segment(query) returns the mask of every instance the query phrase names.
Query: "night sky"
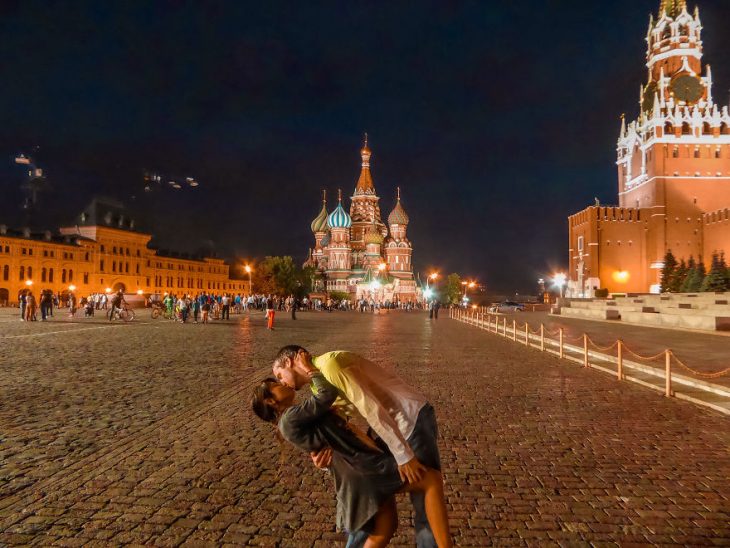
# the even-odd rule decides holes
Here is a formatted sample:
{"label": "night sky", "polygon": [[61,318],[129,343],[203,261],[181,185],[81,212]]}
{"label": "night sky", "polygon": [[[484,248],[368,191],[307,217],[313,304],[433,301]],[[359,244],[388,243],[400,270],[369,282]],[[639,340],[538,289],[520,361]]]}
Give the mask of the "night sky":
{"label": "night sky", "polygon": [[[659,0],[541,0],[461,2],[287,2],[9,2],[0,3],[0,182],[3,194],[0,222],[18,223],[20,168],[12,163],[17,152],[30,153],[46,173],[51,189],[43,195],[43,216],[34,221],[52,228],[75,217],[95,194],[115,196],[141,215],[160,247],[192,252],[214,247],[220,255],[250,257],[287,253],[303,261],[313,239],[308,225],[318,212],[320,188],[351,195],[359,173],[362,132],[369,132],[373,175],[384,216],[392,209],[396,187],[401,185],[417,270],[458,271],[502,292],[534,292],[536,279],[567,263],[567,216],[599,200],[616,203],[615,145],[622,111],[635,118],[640,84],[645,81],[645,38],[649,13],[658,11]],[[726,105],[730,83],[730,1],[699,0],[706,60],[713,66],[715,101]],[[199,179],[200,187],[143,193],[143,170]]]}

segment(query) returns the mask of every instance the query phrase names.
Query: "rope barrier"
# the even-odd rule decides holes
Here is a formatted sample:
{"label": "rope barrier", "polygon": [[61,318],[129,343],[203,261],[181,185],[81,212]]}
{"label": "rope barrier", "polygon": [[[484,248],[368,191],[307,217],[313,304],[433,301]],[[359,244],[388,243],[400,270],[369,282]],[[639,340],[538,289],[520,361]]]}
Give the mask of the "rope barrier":
{"label": "rope barrier", "polygon": [[721,377],[730,373],[730,367],[723,370],[711,373],[706,373],[695,370],[691,368],[685,364],[671,351],[670,352],[672,356],[680,366],[695,375],[699,377],[712,379]]}
{"label": "rope barrier", "polygon": [[635,357],[639,359],[647,361],[651,361],[655,360],[660,357],[665,357],[666,353],[666,351],[662,351],[659,353],[653,356],[649,357],[642,356],[634,352],[624,345],[624,350]]}
{"label": "rope barrier", "polygon": [[[669,353],[682,368],[694,375],[702,378],[713,379],[725,376],[730,374],[730,367],[719,371],[708,373],[696,370],[688,366],[683,362],[670,350]],[[495,333],[510,338],[516,334],[509,325],[506,334],[500,331],[504,326],[499,322],[492,324],[491,318],[500,316],[488,315],[482,321],[486,320],[486,328],[491,330],[493,326],[497,327]],[[662,351],[655,355],[651,356],[643,356],[635,352],[629,348],[624,343],[623,350],[627,353],[640,360],[649,361],[653,361],[659,358],[666,358],[666,350]],[[589,337],[587,337],[588,342],[597,350],[601,352],[606,352],[613,349],[619,344],[618,340],[611,345],[606,347],[601,346],[597,344]],[[529,329],[529,324],[526,322],[520,325],[515,325],[515,329],[521,330],[523,334],[526,326],[529,332],[534,335],[540,335],[540,329],[535,330]],[[460,317],[455,315],[455,319],[460,320],[466,323],[477,323],[480,319],[464,315]],[[545,338],[546,342],[558,342],[556,341],[548,341],[549,337],[559,336],[561,329],[553,331],[549,331],[545,330],[543,334]],[[575,337],[568,337],[563,331],[563,342],[575,342],[583,340],[583,335]]]}
{"label": "rope barrier", "polygon": [[600,346],[593,341],[589,336],[588,340],[590,344],[591,344],[597,349],[602,352],[608,351],[612,349],[618,345],[618,340],[613,343],[612,345],[605,347]]}

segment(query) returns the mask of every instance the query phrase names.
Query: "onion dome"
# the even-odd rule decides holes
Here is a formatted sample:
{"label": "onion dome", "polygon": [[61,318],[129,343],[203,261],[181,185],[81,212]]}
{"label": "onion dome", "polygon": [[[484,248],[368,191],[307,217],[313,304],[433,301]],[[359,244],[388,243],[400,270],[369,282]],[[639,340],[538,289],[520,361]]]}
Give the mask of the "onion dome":
{"label": "onion dome", "polygon": [[328,214],[326,208],[326,198],[325,191],[323,191],[323,204],[319,214],[311,223],[311,229],[313,233],[322,232],[326,231],[327,227],[327,220]]}
{"label": "onion dome", "polygon": [[352,224],[352,220],[349,214],[343,209],[341,202],[341,191],[338,191],[339,195],[338,199],[339,201],[338,205],[333,212],[329,215],[328,219],[328,223],[329,227],[334,228],[350,228]]}
{"label": "onion dome", "polygon": [[376,228],[374,223],[363,236],[363,240],[365,244],[375,244],[380,245],[383,243],[384,239],[381,233]]}
{"label": "onion dome", "polygon": [[397,202],[395,207],[390,213],[388,217],[388,221],[389,225],[407,225],[409,222],[409,218],[402,206],[400,200],[400,188],[398,188],[397,193]]}

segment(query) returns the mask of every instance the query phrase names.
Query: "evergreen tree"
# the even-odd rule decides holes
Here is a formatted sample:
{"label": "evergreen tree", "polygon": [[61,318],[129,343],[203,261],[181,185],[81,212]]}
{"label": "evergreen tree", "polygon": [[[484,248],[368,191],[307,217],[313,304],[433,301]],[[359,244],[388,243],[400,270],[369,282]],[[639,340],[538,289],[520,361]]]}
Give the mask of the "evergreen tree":
{"label": "evergreen tree", "polygon": [[729,269],[725,259],[724,252],[720,252],[720,269],[723,274],[724,282],[724,287],[723,291],[730,291],[730,269]]}
{"label": "evergreen tree", "polygon": [[691,255],[687,263],[687,271],[685,275],[680,288],[680,292],[685,293],[690,292],[690,289],[689,289],[692,278],[695,274],[697,266],[694,257]]}
{"label": "evergreen tree", "polygon": [[680,292],[685,281],[688,273],[688,268],[687,264],[683,258],[679,264],[670,282],[670,291],[674,293]]}
{"label": "evergreen tree", "polygon": [[664,258],[664,267],[662,268],[661,279],[661,293],[665,293],[671,291],[671,285],[678,265],[676,259],[670,250],[668,250]]}
{"label": "evergreen tree", "polygon": [[694,270],[691,277],[688,279],[687,286],[688,284],[687,292],[695,293],[700,291],[705,277],[706,277],[706,269],[701,256],[700,257]]}
{"label": "evergreen tree", "polygon": [[719,254],[716,252],[712,254],[712,259],[710,271],[705,278],[702,285],[702,291],[709,292],[721,292],[726,290],[726,275],[727,267],[722,265]]}

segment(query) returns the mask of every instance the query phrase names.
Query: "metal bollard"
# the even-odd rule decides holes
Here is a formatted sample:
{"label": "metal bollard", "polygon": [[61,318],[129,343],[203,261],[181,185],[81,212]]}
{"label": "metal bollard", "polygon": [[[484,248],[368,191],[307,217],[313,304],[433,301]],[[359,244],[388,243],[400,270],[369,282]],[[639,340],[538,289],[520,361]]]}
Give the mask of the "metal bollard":
{"label": "metal bollard", "polygon": [[672,391],[671,368],[671,352],[668,348],[665,352],[665,397],[672,397]]}
{"label": "metal bollard", "polygon": [[503,335],[506,339],[507,335],[507,322],[506,318],[503,318]]}
{"label": "metal bollard", "polygon": [[529,325],[527,321],[525,324],[525,345],[529,347],[530,346],[529,339]]}
{"label": "metal bollard", "polygon": [[512,340],[516,342],[516,320],[513,319],[512,326]]}
{"label": "metal bollard", "polygon": [[587,334],[584,333],[583,337],[584,343],[584,362],[583,366],[587,368],[589,367],[588,354],[588,338]]}

